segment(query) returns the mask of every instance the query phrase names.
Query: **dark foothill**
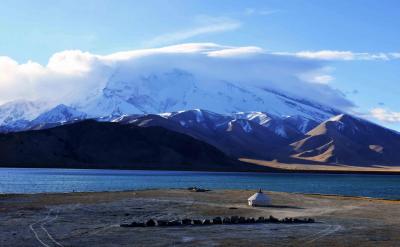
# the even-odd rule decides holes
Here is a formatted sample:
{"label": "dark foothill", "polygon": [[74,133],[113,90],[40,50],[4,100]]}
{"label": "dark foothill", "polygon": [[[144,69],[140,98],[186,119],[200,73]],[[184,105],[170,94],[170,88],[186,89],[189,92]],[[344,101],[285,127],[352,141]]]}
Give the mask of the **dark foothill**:
{"label": "dark foothill", "polygon": [[214,223],[212,224],[222,224],[222,220],[221,217],[217,217],[213,218],[212,222]]}
{"label": "dark foothill", "polygon": [[308,218],[307,221],[309,223],[314,223],[316,221],[314,219],[310,218]]}

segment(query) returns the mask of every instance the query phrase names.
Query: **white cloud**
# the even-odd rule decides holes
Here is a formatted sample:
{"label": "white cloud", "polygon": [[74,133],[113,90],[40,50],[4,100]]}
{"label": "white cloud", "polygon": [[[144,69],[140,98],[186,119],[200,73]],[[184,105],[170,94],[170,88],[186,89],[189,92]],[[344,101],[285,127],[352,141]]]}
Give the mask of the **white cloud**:
{"label": "white cloud", "polygon": [[259,9],[251,8],[247,8],[244,10],[244,14],[247,15],[263,15],[263,16],[267,15],[271,15],[276,13],[280,11],[279,10],[273,9]]}
{"label": "white cloud", "polygon": [[396,112],[392,111],[382,108],[375,108],[371,110],[370,113],[372,117],[384,122],[393,123],[400,123],[400,112]]}
{"label": "white cloud", "polygon": [[349,51],[324,50],[323,50],[318,51],[302,51],[293,53],[285,52],[278,52],[274,54],[281,55],[285,55],[294,56],[302,58],[312,59],[327,60],[339,60],[343,61],[364,60],[380,60],[385,61],[395,59],[400,59],[400,53],[382,53],[384,52],[376,53],[360,53]]}
{"label": "white cloud", "polygon": [[237,48],[233,47],[219,50],[207,52],[208,56],[215,57],[243,57],[255,55],[264,53],[264,50],[258,47],[250,46],[246,47],[239,47]]}
{"label": "white cloud", "polygon": [[335,79],[333,76],[329,75],[318,75],[313,78],[312,82],[324,84],[327,84]]}
{"label": "white cloud", "polygon": [[326,67],[321,67],[320,69],[311,71],[306,71],[305,73],[299,74],[299,78],[302,80],[313,83],[324,84],[328,84],[335,79],[330,73],[334,72],[334,68],[329,66],[324,66]]}
{"label": "white cloud", "polygon": [[230,18],[220,17],[215,17],[201,16],[197,18],[198,25],[192,28],[175,32],[168,33],[166,34],[160,35],[154,38],[147,42],[147,46],[155,46],[174,43],[180,42],[197,36],[206,34],[223,32],[236,30],[241,27],[241,22]]}
{"label": "white cloud", "polygon": [[[6,57],[0,57],[0,103],[18,99],[35,100],[42,100],[68,104],[87,98],[103,89],[107,82],[118,73],[125,73],[119,76],[125,80],[132,81],[141,76],[146,76],[150,73],[161,73],[170,71],[177,68],[192,73],[200,83],[205,83],[211,87],[213,82],[220,81],[231,81],[237,83],[283,91],[289,95],[301,97],[344,108],[353,106],[352,102],[348,101],[341,92],[330,87],[327,83],[333,79],[325,63],[315,60],[301,58],[294,56],[282,56],[269,53],[258,47],[233,47],[220,45],[212,43],[192,43],[158,48],[127,51],[115,53],[103,56],[75,50],[59,52],[51,56],[47,65],[43,65],[33,62],[19,64],[10,58]],[[309,74],[308,78],[300,76]]]}
{"label": "white cloud", "polygon": [[300,57],[314,59],[333,60],[352,60],[354,59],[354,55],[352,52],[348,51],[337,51],[324,50],[320,51],[313,51],[315,52],[309,51],[303,51],[295,53],[294,55]]}
{"label": "white cloud", "polygon": [[393,58],[400,59],[400,52],[398,53],[394,52],[396,53],[390,53],[391,57]]}
{"label": "white cloud", "polygon": [[69,50],[57,53],[50,57],[47,67],[50,70],[61,73],[73,74],[82,73],[88,72],[92,68],[94,63],[98,60],[98,57],[87,52],[83,52],[79,50]]}

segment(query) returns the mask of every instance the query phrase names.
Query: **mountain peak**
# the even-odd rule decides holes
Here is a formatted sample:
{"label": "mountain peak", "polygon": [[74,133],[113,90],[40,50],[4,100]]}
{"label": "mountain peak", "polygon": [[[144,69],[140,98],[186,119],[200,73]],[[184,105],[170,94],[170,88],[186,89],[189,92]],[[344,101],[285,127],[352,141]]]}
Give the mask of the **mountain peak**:
{"label": "mountain peak", "polygon": [[60,123],[84,119],[86,118],[86,114],[82,112],[76,110],[75,108],[67,106],[63,104],[60,104],[48,111],[41,114],[36,118],[32,121],[33,125],[37,124]]}

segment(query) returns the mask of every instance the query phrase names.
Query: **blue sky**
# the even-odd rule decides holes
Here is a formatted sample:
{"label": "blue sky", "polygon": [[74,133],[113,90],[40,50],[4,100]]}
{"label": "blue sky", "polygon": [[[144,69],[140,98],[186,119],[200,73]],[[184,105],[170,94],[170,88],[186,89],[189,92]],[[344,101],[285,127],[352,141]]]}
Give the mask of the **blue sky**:
{"label": "blue sky", "polygon": [[[108,54],[120,51],[164,46],[174,44],[193,42],[211,42],[223,45],[240,46],[256,46],[272,53],[296,54],[303,51],[317,52],[323,50],[350,52],[354,56],[345,58],[346,54],[340,53],[333,58],[324,56],[331,78],[327,78],[326,83],[344,93],[356,106],[353,110],[359,115],[366,116],[388,127],[400,130],[400,61],[398,57],[400,53],[400,2],[395,0],[374,1],[370,0],[342,0],[244,1],[201,1],[179,0],[157,1],[120,1],[92,0],[78,1],[74,0],[62,1],[39,0],[35,1],[2,0],[0,7],[0,56],[7,56],[21,63],[31,60],[45,65],[54,53],[65,50],[76,49],[96,54]],[[380,54],[388,57],[376,58]]]}

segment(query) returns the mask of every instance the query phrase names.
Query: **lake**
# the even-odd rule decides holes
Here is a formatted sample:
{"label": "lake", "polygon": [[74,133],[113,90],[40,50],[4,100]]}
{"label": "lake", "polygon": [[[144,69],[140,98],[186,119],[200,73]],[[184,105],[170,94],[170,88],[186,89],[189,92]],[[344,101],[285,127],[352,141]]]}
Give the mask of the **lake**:
{"label": "lake", "polygon": [[113,191],[158,188],[185,188],[193,186],[211,189],[251,189],[256,190],[260,188],[272,191],[331,194],[355,196],[361,196],[392,199],[400,199],[400,176],[396,175],[323,174],[285,173],[241,173],[207,172],[153,171],[109,170],[56,169],[38,168],[0,168],[0,193],[29,193],[52,192],[67,192],[78,191],[82,192],[95,191]]}

